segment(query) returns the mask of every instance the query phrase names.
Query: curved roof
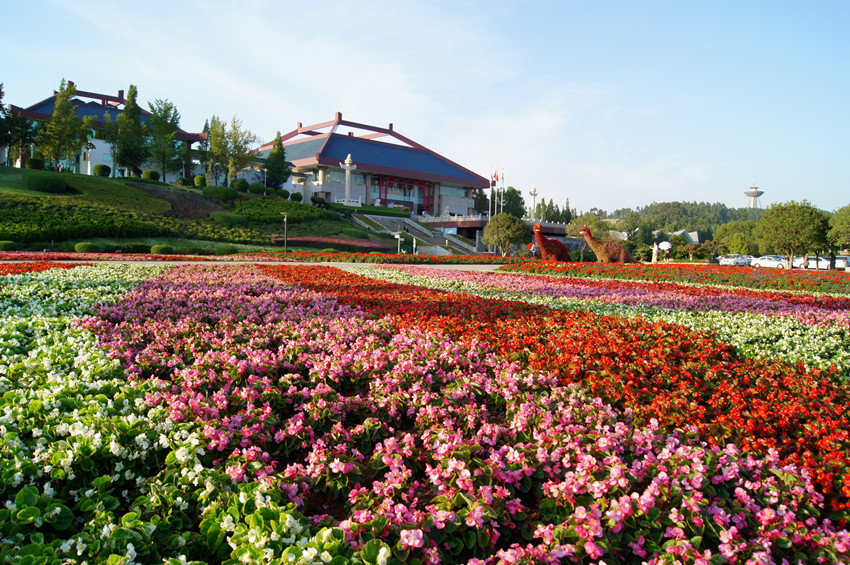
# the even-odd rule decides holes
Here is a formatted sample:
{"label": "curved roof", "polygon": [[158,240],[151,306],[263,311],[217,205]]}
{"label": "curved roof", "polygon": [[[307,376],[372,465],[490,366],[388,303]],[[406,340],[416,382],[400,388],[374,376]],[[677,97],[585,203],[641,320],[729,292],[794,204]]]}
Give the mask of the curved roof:
{"label": "curved roof", "polygon": [[[350,155],[359,172],[379,174],[479,188],[489,187],[489,180],[395,132],[390,124],[389,128],[381,128],[342,120],[342,113],[337,113],[334,120],[306,127],[301,126],[281,137],[287,159],[296,167],[305,167],[320,165],[336,167]],[[355,135],[353,131],[346,134],[336,132],[340,126],[370,133]],[[264,155],[270,151],[272,142],[257,148],[258,153]],[[381,137],[392,137],[396,143],[375,140]],[[317,131],[329,127],[330,131],[324,132]]]}

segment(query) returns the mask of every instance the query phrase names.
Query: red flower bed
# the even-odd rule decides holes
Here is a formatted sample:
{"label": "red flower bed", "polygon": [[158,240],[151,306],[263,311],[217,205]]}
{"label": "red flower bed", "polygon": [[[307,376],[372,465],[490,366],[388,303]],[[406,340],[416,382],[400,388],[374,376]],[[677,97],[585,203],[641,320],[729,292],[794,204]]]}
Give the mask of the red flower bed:
{"label": "red flower bed", "polygon": [[523,303],[477,297],[372,280],[327,267],[262,266],[264,273],[334,296],[342,303],[358,306],[376,315],[390,317],[398,327],[415,327],[437,331],[460,341],[489,343],[498,353],[541,371],[557,374],[564,383],[577,382],[615,406],[631,409],[637,422],[655,419],[669,428],[692,426],[708,441],[721,445],[732,442],[746,450],[761,453],[774,448],[785,462],[796,463],[808,469],[842,521],[850,508],[850,436],[850,415],[845,408],[850,402],[849,388],[838,381],[835,373],[768,361],[737,358],[731,346],[704,334],[673,324],[561,311]]}
{"label": "red flower bed", "polygon": [[44,261],[37,261],[35,262],[5,263],[0,263],[0,276],[11,275],[16,275],[26,273],[43,271],[58,268],[68,269],[83,265],[89,265],[92,263],[60,263]]}

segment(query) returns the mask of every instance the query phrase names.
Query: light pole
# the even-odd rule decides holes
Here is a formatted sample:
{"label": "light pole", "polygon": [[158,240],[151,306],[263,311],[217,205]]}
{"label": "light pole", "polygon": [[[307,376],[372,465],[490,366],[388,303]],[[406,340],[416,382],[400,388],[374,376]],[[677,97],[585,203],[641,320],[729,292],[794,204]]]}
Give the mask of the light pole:
{"label": "light pole", "polygon": [[289,212],[281,212],[282,217],[283,215],[284,221],[284,228],[285,226],[284,235],[284,248],[285,254],[287,251],[287,236],[288,218]]}
{"label": "light pole", "polygon": [[402,237],[400,233],[396,233],[395,236],[395,237],[397,240],[397,254],[400,254],[400,249],[401,239]]}

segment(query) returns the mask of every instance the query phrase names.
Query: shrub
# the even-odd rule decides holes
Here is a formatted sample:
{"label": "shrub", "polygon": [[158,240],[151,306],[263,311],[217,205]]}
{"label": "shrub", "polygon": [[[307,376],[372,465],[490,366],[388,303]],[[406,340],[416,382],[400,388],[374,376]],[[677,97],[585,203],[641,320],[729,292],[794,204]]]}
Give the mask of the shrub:
{"label": "shrub", "polygon": [[162,254],[173,254],[173,249],[170,245],[164,244],[156,244],[150,247],[150,253],[155,255]]}
{"label": "shrub", "polygon": [[269,191],[269,190],[264,184],[259,182],[255,182],[250,184],[248,189],[251,193],[255,194],[262,195]]}
{"label": "shrub", "polygon": [[277,193],[278,196],[284,199],[289,199],[290,197],[290,193],[288,190],[284,189],[280,189]]}
{"label": "shrub", "polygon": [[239,178],[232,181],[231,186],[233,188],[240,192],[248,192],[249,188],[249,183],[245,179]]}
{"label": "shrub", "polygon": [[39,170],[43,170],[45,164],[43,159],[35,157],[27,159],[25,166],[26,169]]}
{"label": "shrub", "polygon": [[12,251],[17,250],[17,245],[14,241],[4,240],[0,242],[0,251]]}
{"label": "shrub", "polygon": [[356,228],[344,228],[339,232],[342,234],[349,237],[363,239],[369,239],[369,235],[364,231],[360,229]]}
{"label": "shrub", "polygon": [[302,202],[303,198],[303,194],[299,193],[291,193],[289,197],[290,200],[297,202]]}
{"label": "shrub", "polygon": [[143,171],[141,175],[143,179],[148,180],[157,181],[160,179],[160,175],[158,171],[150,169]]}
{"label": "shrub", "polygon": [[99,251],[99,247],[97,244],[90,242],[77,242],[74,247],[75,252],[80,253],[94,253]]}
{"label": "shrub", "polygon": [[206,177],[205,175],[196,175],[193,180],[194,180],[194,184],[196,187],[203,188],[207,186],[207,182]]}
{"label": "shrub", "polygon": [[224,202],[230,202],[236,199],[239,195],[237,190],[233,187],[211,186],[203,187],[203,195],[206,197],[218,200]]}
{"label": "shrub", "polygon": [[243,216],[231,212],[221,211],[215,211],[210,214],[210,218],[216,223],[230,227],[234,226],[247,224],[248,220]]}
{"label": "shrub", "polygon": [[124,252],[129,253],[148,253],[150,250],[150,246],[146,244],[139,242],[128,242],[121,247]]}
{"label": "shrub", "polygon": [[219,256],[227,255],[231,255],[238,252],[237,246],[230,244],[223,244],[225,245],[220,245],[215,248],[215,254]]}
{"label": "shrub", "polygon": [[251,221],[269,223],[283,223],[282,212],[289,212],[288,220],[289,224],[320,219],[323,214],[321,210],[307,205],[290,201],[284,201],[274,198],[258,198],[236,202],[236,211]]}
{"label": "shrub", "polygon": [[336,249],[332,248],[326,248],[319,251],[322,253],[337,253],[338,251]]}
{"label": "shrub", "polygon": [[65,180],[62,176],[57,173],[47,172],[36,172],[25,175],[25,183],[27,188],[41,192],[54,193],[62,193],[66,191],[67,187]]}
{"label": "shrub", "polygon": [[180,177],[172,184],[174,184],[181,187],[188,187],[193,185],[186,179],[187,178],[182,177]]}
{"label": "shrub", "polygon": [[98,164],[93,167],[92,171],[95,176],[104,177],[109,177],[110,173],[111,173],[111,169],[108,165],[104,164]]}

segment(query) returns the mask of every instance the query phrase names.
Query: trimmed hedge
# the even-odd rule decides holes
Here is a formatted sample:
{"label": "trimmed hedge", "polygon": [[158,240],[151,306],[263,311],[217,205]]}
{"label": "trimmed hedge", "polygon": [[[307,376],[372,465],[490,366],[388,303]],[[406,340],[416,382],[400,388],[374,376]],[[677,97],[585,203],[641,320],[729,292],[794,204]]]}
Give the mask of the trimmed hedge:
{"label": "trimmed hedge", "polygon": [[40,158],[32,157],[27,160],[25,166],[26,169],[37,170],[43,170],[45,164],[44,160]]}
{"label": "trimmed hedge", "polygon": [[215,211],[210,214],[210,218],[216,223],[230,227],[235,226],[248,224],[248,219],[243,216],[231,212],[221,211]]}
{"label": "trimmed hedge", "polygon": [[53,193],[57,194],[66,192],[67,188],[65,180],[60,174],[51,172],[32,172],[24,176],[25,185],[29,189],[49,193]]}
{"label": "trimmed hedge", "polygon": [[255,194],[262,195],[270,191],[264,184],[259,182],[255,182],[250,184],[248,189],[251,193]]}
{"label": "trimmed hedge", "polygon": [[92,171],[95,176],[104,177],[109,177],[110,173],[111,173],[111,169],[108,165],[104,164],[98,164],[93,167]]}
{"label": "trimmed hedge", "polygon": [[195,187],[203,188],[207,186],[207,182],[206,177],[205,175],[196,175],[193,180]]}
{"label": "trimmed hedge", "polygon": [[241,178],[236,178],[238,179],[233,180],[230,186],[240,192],[248,192],[249,188],[249,184],[246,180]]}
{"label": "trimmed hedge", "polygon": [[0,242],[0,251],[16,251],[18,247],[15,241],[4,240]]}
{"label": "trimmed hedge", "polygon": [[290,198],[290,193],[288,190],[284,189],[279,189],[281,190],[277,191],[277,195],[285,200]]}
{"label": "trimmed hedge", "polygon": [[235,188],[218,186],[208,186],[203,188],[202,193],[205,197],[210,198],[224,202],[230,202],[238,198],[239,194]]}
{"label": "trimmed hedge", "polygon": [[162,254],[173,254],[173,249],[170,245],[164,244],[156,244],[150,247],[150,253],[155,255]]}
{"label": "trimmed hedge", "polygon": [[160,173],[155,170],[149,169],[143,171],[141,177],[146,180],[157,181],[161,180],[160,179]]}
{"label": "trimmed hedge", "polygon": [[236,246],[231,244],[226,244],[215,247],[215,254],[219,256],[237,254],[238,250]]}
{"label": "trimmed hedge", "polygon": [[302,202],[303,198],[303,194],[299,193],[292,193],[289,195],[289,199],[296,202]]}
{"label": "trimmed hedge", "polygon": [[236,212],[253,222],[274,223],[283,222],[282,212],[289,212],[287,222],[294,223],[317,220],[325,216],[325,212],[315,207],[291,201],[286,201],[275,198],[258,198],[250,200],[236,202]]}
{"label": "trimmed hedge", "polygon": [[77,242],[74,247],[75,252],[80,253],[93,253],[98,252],[100,248],[97,244],[90,242]]}

